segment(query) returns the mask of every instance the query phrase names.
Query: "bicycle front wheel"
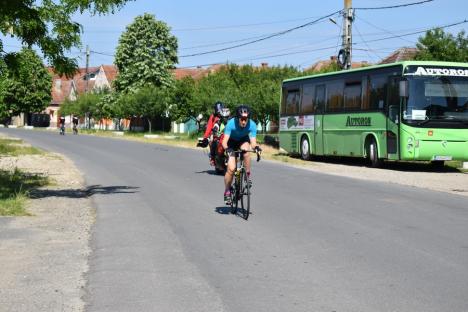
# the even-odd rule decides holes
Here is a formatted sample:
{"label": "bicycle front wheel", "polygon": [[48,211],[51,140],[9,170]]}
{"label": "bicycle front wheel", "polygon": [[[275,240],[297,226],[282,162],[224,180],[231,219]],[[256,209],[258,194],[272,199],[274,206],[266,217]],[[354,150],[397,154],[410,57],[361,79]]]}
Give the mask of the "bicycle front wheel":
{"label": "bicycle front wheel", "polygon": [[241,173],[241,189],[240,194],[241,192],[240,202],[241,200],[242,214],[244,219],[247,220],[249,216],[250,212],[250,186],[248,182],[248,177],[245,169],[243,169]]}

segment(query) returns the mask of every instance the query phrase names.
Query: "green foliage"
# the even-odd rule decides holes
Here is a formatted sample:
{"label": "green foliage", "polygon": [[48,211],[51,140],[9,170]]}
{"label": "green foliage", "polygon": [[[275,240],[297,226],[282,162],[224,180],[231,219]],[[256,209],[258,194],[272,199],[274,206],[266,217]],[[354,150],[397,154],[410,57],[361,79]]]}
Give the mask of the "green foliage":
{"label": "green foliage", "polygon": [[195,99],[196,85],[194,80],[190,77],[186,77],[176,81],[174,91],[172,96],[172,100],[173,104],[170,108],[170,112],[172,119],[177,121],[182,122],[186,121],[191,118],[195,119],[202,110],[202,105],[194,100]]}
{"label": "green foliage", "polygon": [[424,37],[420,37],[417,44],[418,52],[415,57],[416,60],[445,61],[458,62],[468,62],[468,37],[464,31],[462,31],[455,37],[449,33],[445,33],[441,28],[436,28],[436,29],[427,31]]}
{"label": "green foliage", "polygon": [[172,90],[164,87],[157,88],[153,86],[148,86],[137,90],[133,93],[129,93],[121,96],[119,100],[119,106],[126,117],[137,116],[146,118],[149,124],[149,131],[152,132],[152,120],[158,117],[163,117],[171,106],[172,97],[171,96]]}
{"label": "green foliage", "polygon": [[114,82],[114,85],[117,92],[131,93],[148,85],[158,87],[169,87],[174,84],[171,70],[178,61],[177,54],[177,38],[171,35],[169,27],[163,21],[157,21],[153,15],[145,13],[144,15],[136,17],[133,23],[126,27],[126,31],[121,35],[115,55],[115,63],[119,70],[119,74]]}
{"label": "green foliage", "polygon": [[42,61],[32,49],[24,48],[18,53],[14,53],[8,54],[5,58],[5,62],[10,69],[7,74],[7,78],[2,84],[1,90],[2,105],[0,106],[2,109],[1,115],[7,115],[12,116],[21,113],[30,113],[39,112],[45,109],[51,100],[51,96],[50,92],[52,84],[52,80],[51,76],[43,65]]}
{"label": "green foliage", "polygon": [[[190,96],[184,97],[192,100],[191,104],[187,104],[183,101],[175,101],[177,108],[177,119],[181,120],[190,118],[194,118],[201,113],[207,118],[212,112],[213,104],[217,101],[223,101],[232,111],[240,104],[247,104],[253,109],[253,117],[262,124],[264,131],[269,121],[277,121],[282,80],[289,78],[298,76],[301,74],[296,68],[287,66],[283,67],[264,67],[258,68],[251,65],[240,65],[230,64],[223,67],[218,71],[203,78],[195,83],[195,90],[191,89],[188,92],[184,84],[177,84],[176,93],[185,94],[190,92]],[[178,98],[183,97],[179,95]]]}
{"label": "green foliage", "polygon": [[[34,45],[40,48],[45,57],[58,73],[72,75],[77,68],[77,64],[75,60],[65,56],[65,52],[73,47],[80,47],[80,34],[82,30],[81,25],[71,20],[74,14],[88,11],[92,14],[104,14],[108,12],[113,13],[116,9],[120,9],[128,0],[46,0],[39,1],[21,0],[9,1],[3,0],[0,6],[0,31],[4,36],[8,35],[17,38],[29,47]],[[2,42],[0,39],[0,47],[2,47]]]}
{"label": "green foliage", "polygon": [[40,175],[26,173],[16,168],[13,170],[0,170],[0,216],[12,215],[17,216],[24,215],[28,215],[24,208],[27,196],[30,190],[46,185],[50,182],[47,177]]}

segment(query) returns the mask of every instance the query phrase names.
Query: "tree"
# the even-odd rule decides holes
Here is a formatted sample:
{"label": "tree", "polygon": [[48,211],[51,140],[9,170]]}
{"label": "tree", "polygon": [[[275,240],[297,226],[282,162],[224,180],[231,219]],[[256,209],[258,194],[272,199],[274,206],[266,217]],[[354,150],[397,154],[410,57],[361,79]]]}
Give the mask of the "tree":
{"label": "tree", "polygon": [[[80,34],[82,30],[82,26],[72,20],[72,16],[76,13],[81,13],[88,11],[92,14],[105,14],[121,8],[128,0],[44,0],[40,1],[26,0],[2,0],[0,3],[0,31],[3,35],[7,35],[18,38],[24,44],[29,47],[36,45],[43,52],[44,56],[54,68],[57,73],[62,74],[72,75],[77,68],[77,64],[75,60],[71,58],[65,57],[65,52],[73,47],[79,47],[80,43]],[[0,39],[0,49],[4,45]]]}
{"label": "tree", "polygon": [[155,118],[164,116],[171,104],[170,89],[163,87],[157,88],[153,86],[147,86],[140,89],[134,93],[131,93],[124,96],[127,113],[132,116],[140,116],[147,119],[149,127],[149,132],[152,132],[152,122]]}
{"label": "tree", "polygon": [[21,113],[30,113],[39,112],[45,109],[51,101],[51,96],[52,78],[44,66],[39,56],[31,49],[23,48],[20,52],[14,55],[10,55],[4,61],[10,69],[7,75],[7,80],[4,85],[3,100],[5,105],[3,113],[12,116],[18,115]]}
{"label": "tree", "polygon": [[119,70],[119,74],[114,82],[116,91],[119,92],[134,92],[149,85],[156,87],[170,87],[173,83],[172,70],[178,61],[177,54],[177,38],[171,35],[169,27],[163,21],[157,21],[153,15],[145,13],[144,15],[136,17],[133,23],[126,27],[126,31],[121,35],[115,56],[115,63]]}
{"label": "tree", "polygon": [[468,37],[464,31],[462,31],[455,37],[449,33],[445,33],[441,28],[436,28],[436,29],[427,31],[424,37],[420,37],[417,44],[418,52],[415,57],[416,60],[427,60],[461,62],[468,62]]}
{"label": "tree", "polygon": [[170,109],[171,118],[180,122],[184,122],[190,119],[195,119],[200,114],[203,109],[199,102],[195,101],[196,84],[193,78],[189,77],[183,77],[185,78],[176,81],[174,91],[172,95],[172,100],[173,104]]}

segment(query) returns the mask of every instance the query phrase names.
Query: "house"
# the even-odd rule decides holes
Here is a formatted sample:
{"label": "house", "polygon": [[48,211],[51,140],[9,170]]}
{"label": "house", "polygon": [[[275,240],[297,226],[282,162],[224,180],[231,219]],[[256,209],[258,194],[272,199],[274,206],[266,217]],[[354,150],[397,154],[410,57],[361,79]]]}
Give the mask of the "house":
{"label": "house", "polygon": [[[50,116],[50,127],[57,127],[59,115],[58,111],[60,107],[66,99],[72,100],[76,100],[79,94],[82,94],[88,91],[103,89],[110,89],[113,81],[117,75],[118,71],[116,66],[112,65],[103,65],[96,67],[89,67],[86,75],[86,68],[79,68],[75,74],[70,78],[56,74],[52,68],[48,68],[49,72],[53,75],[52,88],[51,92],[52,96],[52,101],[44,112]],[[66,123],[70,122],[70,116],[66,116]]]}
{"label": "house", "polygon": [[379,64],[385,64],[397,62],[410,60],[414,59],[415,55],[417,54],[418,50],[417,48],[405,47],[403,47],[398,49],[385,58],[380,61]]}
{"label": "house", "polygon": [[[309,67],[305,69],[305,71],[310,72],[318,72],[328,67],[332,64],[335,63],[336,65],[337,61],[337,57],[335,56],[331,56],[329,60],[322,60],[315,63]],[[353,67],[351,68],[358,68],[370,65],[367,61],[362,61],[360,62],[352,62],[351,66]]]}

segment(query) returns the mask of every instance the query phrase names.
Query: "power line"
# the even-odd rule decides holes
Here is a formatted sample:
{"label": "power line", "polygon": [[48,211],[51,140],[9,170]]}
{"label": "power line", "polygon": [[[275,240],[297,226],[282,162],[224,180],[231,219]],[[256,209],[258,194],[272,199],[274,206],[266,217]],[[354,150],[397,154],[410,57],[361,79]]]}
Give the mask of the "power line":
{"label": "power line", "polygon": [[[426,31],[437,28],[446,28],[463,24],[468,22],[467,20],[462,21],[446,25],[440,26],[431,27],[424,30],[398,35],[374,39],[366,41],[358,42],[353,43],[353,46],[359,45],[365,43],[368,51],[378,51],[378,49],[369,49],[368,43],[403,37],[417,34],[426,32]],[[247,60],[253,60],[271,58],[291,55],[298,54],[307,53],[324,50],[332,49],[336,49],[336,46],[332,46],[328,47],[324,47],[315,49],[298,51],[287,53],[268,55],[264,55],[260,57],[251,57],[231,60],[230,62],[242,61]],[[209,66],[220,64],[223,64],[230,61],[223,62],[219,62],[206,64],[202,64],[189,66],[179,67],[178,68],[184,69],[200,67]],[[109,54],[92,50],[91,53],[114,57],[114,55]]]}
{"label": "power line", "polygon": [[265,37],[244,43],[220,49],[208,51],[197,53],[179,56],[180,58],[197,56],[209,54],[228,50],[248,45],[256,43],[262,41],[288,33],[298,29],[306,27],[316,23],[322,20],[330,17],[340,12],[342,10],[338,10],[330,14],[317,19],[311,22],[306,23],[293,28],[288,29],[283,31],[272,34]]}
{"label": "power line", "polygon": [[243,24],[235,25],[219,26],[205,27],[193,28],[189,28],[173,29],[173,31],[195,31],[212,30],[225,29],[236,28],[245,27],[258,26],[276,24],[286,23],[299,21],[304,20],[308,20],[313,18],[317,18],[317,16],[312,17],[300,18],[295,19],[283,20],[269,22],[257,23]]}
{"label": "power line", "polygon": [[391,9],[396,8],[405,7],[422,4],[430,2],[432,2],[435,0],[426,0],[422,1],[411,3],[404,4],[391,6],[379,7],[361,7],[353,8],[356,10],[374,10],[387,9]]}
{"label": "power line", "polygon": [[370,42],[375,42],[390,39],[399,38],[401,37],[413,35],[426,32],[427,31],[438,28],[446,28],[463,24],[468,22],[466,19],[463,21],[459,22],[442,26],[434,27],[425,30],[409,33],[401,35],[397,35],[388,37],[370,40],[366,41],[369,43]]}
{"label": "power line", "polygon": [[[359,20],[361,20],[367,24],[379,30],[381,30],[392,35],[396,36],[397,35],[393,32],[387,30],[383,28],[377,26],[367,21],[361,17],[359,15]],[[400,39],[407,42],[413,43],[408,40],[401,38]],[[358,17],[357,15],[354,16]]]}

